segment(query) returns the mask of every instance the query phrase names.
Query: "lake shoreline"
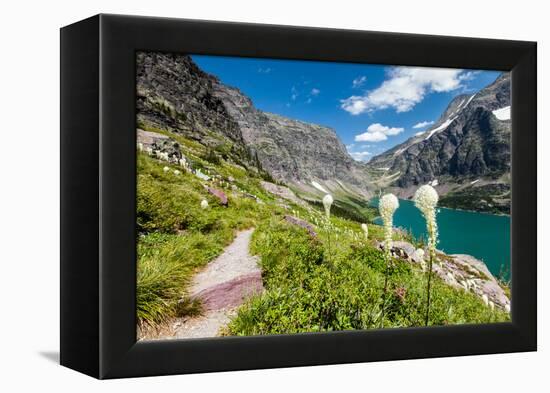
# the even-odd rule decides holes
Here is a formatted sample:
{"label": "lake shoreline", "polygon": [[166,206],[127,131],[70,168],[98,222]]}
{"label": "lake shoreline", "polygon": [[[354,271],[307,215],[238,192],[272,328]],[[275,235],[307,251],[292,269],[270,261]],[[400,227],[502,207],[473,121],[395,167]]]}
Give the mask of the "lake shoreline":
{"label": "lake shoreline", "polygon": [[[439,206],[436,208],[465,212],[480,214],[483,214],[495,216],[501,216],[508,217],[512,216],[510,214],[500,213],[492,213],[481,211],[472,210],[466,209],[454,208],[443,206]],[[411,201],[413,200],[408,200]]]}
{"label": "lake shoreline", "polygon": [[[439,234],[439,240],[438,249],[448,254],[467,254],[484,262],[495,277],[501,277],[505,280],[509,279],[511,255],[510,250],[510,216],[505,214],[496,214],[444,207],[438,207],[437,218]],[[415,206],[413,200],[407,199],[400,199],[400,205],[394,216],[393,225],[397,228],[401,228],[417,239],[426,238],[426,227],[425,220],[420,212]],[[370,200],[372,206],[377,207],[377,197]],[[379,216],[372,221],[377,225],[381,224]]]}
{"label": "lake shoreline", "polygon": [[[511,217],[511,215],[510,214],[500,213],[492,213],[467,209],[453,208],[445,206],[437,206],[437,209],[444,209],[456,211],[472,213],[489,215],[494,216],[498,216]],[[399,201],[406,201],[414,203],[413,199],[398,198]],[[378,205],[373,205],[372,202],[373,200],[378,199],[378,197],[374,197],[369,200],[370,207],[371,206],[375,207]],[[380,217],[376,216],[375,219]]]}

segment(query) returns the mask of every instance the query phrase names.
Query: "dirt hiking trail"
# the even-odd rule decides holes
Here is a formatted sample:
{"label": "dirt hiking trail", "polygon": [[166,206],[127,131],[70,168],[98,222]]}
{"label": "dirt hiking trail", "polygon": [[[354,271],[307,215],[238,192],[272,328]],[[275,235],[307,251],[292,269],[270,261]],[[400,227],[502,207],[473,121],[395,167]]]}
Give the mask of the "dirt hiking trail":
{"label": "dirt hiking trail", "polygon": [[202,306],[202,315],[197,317],[181,318],[174,322],[169,336],[173,338],[203,338],[217,336],[221,328],[227,325],[231,317],[236,314],[236,309],[248,298],[254,294],[259,293],[263,290],[261,270],[258,264],[258,257],[250,255],[249,248],[251,237],[254,229],[249,229],[237,233],[233,242],[225,249],[223,253],[208,264],[204,269],[194,276],[189,289],[190,298],[200,299]]}

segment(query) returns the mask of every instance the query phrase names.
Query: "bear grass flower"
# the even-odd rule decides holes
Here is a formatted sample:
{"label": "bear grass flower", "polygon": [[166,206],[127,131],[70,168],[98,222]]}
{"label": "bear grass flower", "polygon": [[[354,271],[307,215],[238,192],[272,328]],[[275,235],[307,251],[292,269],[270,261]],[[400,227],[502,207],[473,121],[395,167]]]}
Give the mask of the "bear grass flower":
{"label": "bear grass flower", "polygon": [[429,256],[427,286],[427,295],[425,325],[427,326],[429,322],[431,287],[431,281],[433,262],[435,258],[435,254],[438,234],[437,230],[436,209],[439,197],[437,192],[431,185],[424,185],[418,188],[414,196],[414,202],[416,207],[420,210],[426,221],[426,225],[428,237],[428,246]]}
{"label": "bear grass flower", "polygon": [[330,194],[326,194],[323,198],[322,201],[325,211],[326,217],[329,218],[330,216],[330,212],[331,206],[333,203],[333,198]]}
{"label": "bear grass flower", "polygon": [[423,249],[421,248],[417,248],[419,249],[416,249],[413,255],[413,259],[419,261],[422,271],[425,272],[426,270],[426,264],[424,259],[425,253]]}
{"label": "bear grass flower", "polygon": [[426,220],[428,236],[428,249],[432,257],[435,254],[435,249],[437,241],[438,232],[437,231],[436,212],[436,208],[439,198],[436,190],[431,185],[424,185],[417,190],[414,196],[414,201],[415,205],[421,212]]}
{"label": "bear grass flower", "polygon": [[384,230],[384,247],[385,253],[387,258],[389,258],[391,250],[392,241],[393,225],[393,215],[399,206],[399,202],[396,196],[392,194],[385,194],[380,198],[379,205],[379,212],[381,216],[383,222]]}
{"label": "bear grass flower", "polygon": [[208,208],[209,205],[207,200],[205,199],[203,199],[200,204],[201,208],[204,209]]}
{"label": "bear grass flower", "polygon": [[331,252],[330,234],[331,230],[330,221],[330,210],[332,205],[334,201],[332,195],[328,194],[327,194],[323,197],[322,202],[325,210],[326,218],[327,243],[328,247],[327,251],[328,257],[327,259],[330,260]]}
{"label": "bear grass flower", "polygon": [[379,201],[379,209],[380,215],[383,221],[384,231],[384,256],[386,267],[385,266],[384,283],[381,317],[381,328],[383,327],[384,321],[384,316],[386,305],[386,295],[388,283],[388,272],[391,261],[392,235],[393,233],[393,215],[399,206],[399,202],[396,196],[390,193],[382,196]]}
{"label": "bear grass flower", "polygon": [[361,228],[363,231],[365,236],[365,240],[368,240],[368,227],[366,223],[362,223],[364,224],[361,224]]}

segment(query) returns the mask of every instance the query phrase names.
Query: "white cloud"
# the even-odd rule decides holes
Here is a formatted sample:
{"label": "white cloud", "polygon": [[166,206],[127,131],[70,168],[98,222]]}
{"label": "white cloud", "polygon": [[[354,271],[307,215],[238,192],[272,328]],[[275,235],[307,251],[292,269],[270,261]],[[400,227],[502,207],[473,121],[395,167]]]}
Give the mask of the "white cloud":
{"label": "white cloud", "polygon": [[367,77],[365,76],[359,76],[352,81],[352,88],[358,88],[362,86],[367,81]]}
{"label": "white cloud", "polygon": [[388,135],[389,136],[397,135],[405,130],[401,127],[391,127],[385,126],[379,123],[374,123],[368,127],[366,132],[355,136],[355,142],[378,142],[383,141],[388,139]]}
{"label": "white cloud", "polygon": [[423,121],[414,125],[412,128],[417,129],[423,128],[430,125],[434,124],[434,121]]}
{"label": "white cloud", "polygon": [[426,68],[416,67],[392,67],[388,73],[388,77],[378,88],[371,90],[360,96],[353,95],[341,101],[341,108],[354,115],[388,108],[392,108],[398,112],[406,112],[422,101],[427,94],[434,92],[449,92],[463,87],[462,81],[472,78],[471,73],[458,69]]}
{"label": "white cloud", "polygon": [[298,91],[294,85],[291,89],[291,100],[295,101],[297,98],[299,94]]}
{"label": "white cloud", "polygon": [[257,72],[263,74],[268,74],[273,70],[269,67],[265,68],[260,68],[262,67],[258,68]]}
{"label": "white cloud", "polygon": [[352,158],[358,161],[362,161],[366,159],[369,156],[373,154],[367,151],[361,151],[359,152],[351,152],[349,153]]}
{"label": "white cloud", "polygon": [[422,131],[415,133],[415,136],[420,136],[426,133],[426,131]]}
{"label": "white cloud", "polygon": [[384,133],[380,132],[366,132],[355,136],[355,140],[357,141],[364,142],[378,142],[383,141],[388,139],[386,135]]}
{"label": "white cloud", "polygon": [[310,93],[312,96],[316,96],[320,94],[321,91],[319,89],[315,88],[313,88]]}
{"label": "white cloud", "polygon": [[379,123],[375,123],[370,125],[367,129],[368,132],[378,132],[376,131],[382,132],[387,135],[396,135],[404,131],[404,128],[400,127],[391,127],[385,126]]}

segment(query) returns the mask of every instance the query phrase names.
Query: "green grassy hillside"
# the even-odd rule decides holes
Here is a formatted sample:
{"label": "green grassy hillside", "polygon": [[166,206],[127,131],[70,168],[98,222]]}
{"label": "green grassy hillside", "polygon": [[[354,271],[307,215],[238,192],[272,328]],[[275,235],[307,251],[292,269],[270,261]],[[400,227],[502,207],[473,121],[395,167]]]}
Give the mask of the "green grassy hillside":
{"label": "green grassy hillside", "polygon": [[[137,206],[138,252],[137,290],[137,315],[141,326],[159,326],[175,317],[201,314],[201,305],[189,299],[186,289],[194,273],[221,253],[232,242],[237,230],[255,227],[251,251],[260,257],[265,291],[244,304],[226,330],[226,334],[243,335],[372,328],[418,326],[423,325],[425,275],[416,267],[407,262],[397,260],[390,272],[390,285],[386,296],[382,296],[385,264],[376,242],[382,239],[382,229],[369,221],[376,216],[366,202],[349,199],[337,200],[332,218],[327,222],[319,202],[296,204],[286,200],[282,201],[262,188],[261,182],[269,176],[245,157],[227,141],[213,148],[162,130],[150,130],[165,134],[176,140],[191,166],[217,179],[215,183],[204,180],[178,166],[155,159],[144,152],[138,152]],[[509,314],[488,308],[479,297],[463,290],[452,288],[435,278],[431,320],[433,324],[471,323],[509,320]],[[287,222],[284,215],[293,215],[313,224],[318,235],[313,237],[304,229]],[[228,196],[228,206],[223,206],[217,198],[206,191],[205,184],[222,191]],[[365,240],[360,224],[365,221],[369,222],[369,241]],[[380,318],[383,304],[386,310],[383,322]],[[200,202],[208,200],[208,208],[202,208]],[[407,236],[398,233],[395,238]]]}

